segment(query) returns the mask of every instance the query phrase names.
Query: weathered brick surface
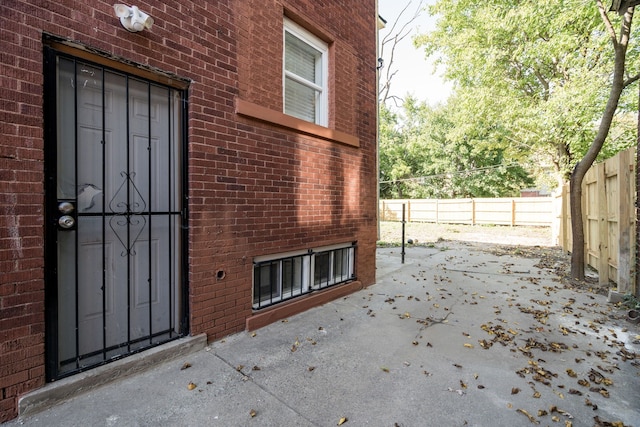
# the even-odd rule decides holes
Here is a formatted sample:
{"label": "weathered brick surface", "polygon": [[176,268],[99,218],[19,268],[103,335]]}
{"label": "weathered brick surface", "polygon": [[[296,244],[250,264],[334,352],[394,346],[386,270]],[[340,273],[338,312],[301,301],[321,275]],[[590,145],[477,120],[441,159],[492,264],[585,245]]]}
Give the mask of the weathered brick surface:
{"label": "weathered brick surface", "polygon": [[[257,256],[350,241],[358,241],[357,275],[365,286],[375,282],[376,201],[376,147],[375,0],[232,0],[167,2],[143,1],[135,3],[156,20],[152,30],[132,34],[122,28],[113,12],[113,2],[61,0],[54,2],[4,0],[0,5],[0,34],[3,42],[0,54],[0,83],[3,88],[0,104],[0,355],[0,422],[15,417],[18,396],[44,384],[44,229],[43,32],[65,38],[135,63],[142,64],[192,80],[188,93],[189,248],[184,248],[189,259],[190,331],[194,334],[205,332],[212,340],[242,330],[251,310],[252,259]],[[237,98],[282,112],[282,23],[284,14],[328,42],[331,50],[329,127],[359,137],[359,149],[236,115],[234,105]],[[225,272],[223,280],[216,277],[218,271]]]}

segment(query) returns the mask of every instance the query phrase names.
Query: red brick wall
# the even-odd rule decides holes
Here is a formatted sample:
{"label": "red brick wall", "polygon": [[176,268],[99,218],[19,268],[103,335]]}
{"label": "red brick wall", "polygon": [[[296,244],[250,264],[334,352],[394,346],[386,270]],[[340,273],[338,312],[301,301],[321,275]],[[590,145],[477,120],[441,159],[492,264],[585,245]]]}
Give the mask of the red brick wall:
{"label": "red brick wall", "polygon": [[[113,2],[60,0],[52,2],[4,0],[0,5],[0,32],[3,42],[0,64],[2,90],[0,132],[0,422],[16,416],[17,397],[44,384],[43,135],[42,98],[42,32],[64,37],[117,56],[193,80],[189,90],[188,148],[189,188],[189,278],[191,334],[206,332],[211,340],[242,330],[251,311],[252,260],[254,256],[358,240],[357,274],[365,286],[375,282],[376,202],[375,131],[376,127],[375,32],[375,1],[255,0],[180,1],[174,8],[159,1],[140,1],[135,4],[156,20],[152,30],[132,34],[122,28],[113,12]],[[330,127],[360,138],[359,148],[296,132],[236,115],[234,105],[235,97],[282,112],[282,19],[284,12],[330,42],[332,65],[330,72]],[[215,277],[218,270],[226,273],[222,279]]]}

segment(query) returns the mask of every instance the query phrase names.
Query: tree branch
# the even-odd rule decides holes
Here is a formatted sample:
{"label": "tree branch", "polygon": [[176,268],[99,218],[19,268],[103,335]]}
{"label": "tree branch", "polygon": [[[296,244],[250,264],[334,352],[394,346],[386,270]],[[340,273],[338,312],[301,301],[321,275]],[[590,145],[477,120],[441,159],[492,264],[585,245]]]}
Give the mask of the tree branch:
{"label": "tree branch", "polygon": [[411,34],[413,30],[410,26],[420,15],[423,9],[424,0],[420,0],[415,11],[408,21],[406,22],[396,31],[396,29],[399,25],[400,19],[411,5],[411,1],[405,6],[395,20],[388,34],[382,40],[380,54],[384,58],[385,47],[391,43],[391,51],[385,69],[382,87],[379,91],[379,99],[383,104],[389,99],[393,99],[397,106],[396,97],[390,97],[389,94],[392,79],[398,71],[391,68],[394,62],[395,52],[396,48],[401,41]]}
{"label": "tree branch", "polygon": [[637,74],[629,77],[624,81],[623,86],[624,87],[626,87],[635,82],[639,80],[640,80],[640,73]]}
{"label": "tree branch", "polygon": [[607,14],[604,6],[602,0],[597,0],[596,3],[602,19],[604,23],[606,29],[615,48],[617,49],[618,42],[617,35],[613,26]]}

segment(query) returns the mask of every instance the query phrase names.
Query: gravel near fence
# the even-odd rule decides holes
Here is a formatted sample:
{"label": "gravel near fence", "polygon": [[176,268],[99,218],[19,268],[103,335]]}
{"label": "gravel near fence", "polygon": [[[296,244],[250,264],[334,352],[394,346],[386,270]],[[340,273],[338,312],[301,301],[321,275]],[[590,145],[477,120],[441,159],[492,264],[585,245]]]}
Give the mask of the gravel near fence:
{"label": "gravel near fence", "polygon": [[[468,225],[454,224],[444,224],[409,222],[405,225],[405,243],[411,240],[413,244],[424,245],[441,241],[461,241],[500,245],[552,247],[556,245],[552,240],[551,227],[507,226]],[[381,221],[378,242],[378,246],[400,245],[402,241],[402,222]]]}

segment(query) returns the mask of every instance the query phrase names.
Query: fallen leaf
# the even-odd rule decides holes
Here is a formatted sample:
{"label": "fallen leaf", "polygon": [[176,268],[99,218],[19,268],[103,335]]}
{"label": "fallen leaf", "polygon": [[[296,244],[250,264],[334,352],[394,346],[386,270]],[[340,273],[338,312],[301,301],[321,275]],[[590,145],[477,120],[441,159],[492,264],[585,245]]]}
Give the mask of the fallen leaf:
{"label": "fallen leaf", "polygon": [[184,370],[189,368],[193,365],[189,364],[191,363],[185,362],[181,368],[181,370]]}
{"label": "fallen leaf", "polygon": [[252,408],[249,412],[250,417],[252,417],[252,418],[256,416],[257,414],[257,412],[253,409]]}
{"label": "fallen leaf", "polygon": [[573,417],[571,414],[566,411],[563,410],[554,405],[553,405],[551,406],[550,407],[550,412],[553,413],[555,412],[564,415],[569,418],[572,419]]}
{"label": "fallen leaf", "polygon": [[257,335],[256,331],[255,333],[254,331],[251,335],[251,337],[256,337]]}
{"label": "fallen leaf", "polygon": [[461,380],[460,381],[460,386],[464,389],[468,388],[467,387],[467,384],[465,383]]}
{"label": "fallen leaf", "polygon": [[343,418],[340,418],[337,424],[338,426],[342,425],[348,421],[349,420],[345,417],[341,417]]}
{"label": "fallen leaf", "polygon": [[191,382],[187,385],[187,389],[190,390],[192,390],[196,388],[197,387],[195,383]]}
{"label": "fallen leaf", "polygon": [[464,343],[464,347],[469,348],[474,348],[474,346],[472,344],[468,343]]}
{"label": "fallen leaf", "polygon": [[523,409],[517,409],[517,412],[519,412],[523,414],[528,418],[530,422],[535,424],[539,424],[539,421],[533,416]]}
{"label": "fallen leaf", "polygon": [[260,367],[256,365],[257,366],[253,366],[252,370],[255,371],[260,371],[261,369]]}
{"label": "fallen leaf", "polygon": [[577,373],[571,369],[566,369],[567,374],[571,377],[574,378],[578,377],[577,376]]}
{"label": "fallen leaf", "polygon": [[518,394],[520,391],[520,389],[515,387],[513,389],[512,387],[511,394],[513,395]]}
{"label": "fallen leaf", "polygon": [[311,372],[315,370],[315,366],[310,366],[306,369],[310,372]]}
{"label": "fallen leaf", "polygon": [[388,368],[386,367],[381,367],[381,370],[384,372],[388,373],[390,372]]}

